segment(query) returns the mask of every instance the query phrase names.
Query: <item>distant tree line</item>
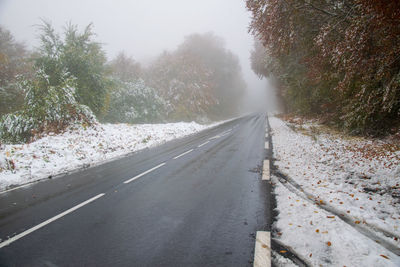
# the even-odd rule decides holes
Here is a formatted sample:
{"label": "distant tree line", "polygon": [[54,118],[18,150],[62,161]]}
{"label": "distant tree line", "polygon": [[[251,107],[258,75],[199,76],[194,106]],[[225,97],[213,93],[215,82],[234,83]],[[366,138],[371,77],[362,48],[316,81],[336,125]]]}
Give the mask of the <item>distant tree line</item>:
{"label": "distant tree line", "polygon": [[251,56],[252,68],[258,75],[277,79],[279,83],[279,93],[286,104],[287,111],[311,115],[319,115],[324,119],[354,134],[379,135],[389,133],[400,126],[400,1],[367,0],[246,0],[247,8],[252,14],[250,30],[256,37],[257,41]]}
{"label": "distant tree line", "polygon": [[175,51],[163,53],[146,68],[122,52],[109,62],[100,42],[95,42],[93,28],[90,23],[81,33],[77,26],[70,23],[65,26],[62,36],[56,32],[49,22],[43,21],[39,28],[40,47],[34,51],[28,51],[24,45],[14,40],[10,32],[0,26],[0,142],[25,142],[43,133],[51,131],[56,132],[62,131],[71,124],[77,123],[89,125],[99,121],[114,123],[147,123],[182,120],[195,120],[203,122],[213,119],[221,119],[236,114],[245,86],[237,57],[226,49],[222,40],[211,33],[189,35]]}

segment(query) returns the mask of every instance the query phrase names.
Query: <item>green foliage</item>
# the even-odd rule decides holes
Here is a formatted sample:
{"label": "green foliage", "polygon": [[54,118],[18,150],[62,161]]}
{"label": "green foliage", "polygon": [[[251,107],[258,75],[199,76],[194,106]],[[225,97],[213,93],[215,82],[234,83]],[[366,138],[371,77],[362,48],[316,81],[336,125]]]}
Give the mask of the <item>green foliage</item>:
{"label": "green foliage", "polygon": [[155,89],[148,87],[142,79],[135,80],[127,82],[115,79],[114,84],[116,88],[111,91],[110,98],[110,107],[107,114],[104,119],[109,122],[138,123],[156,122],[165,116],[166,104],[162,98],[158,96]]}
{"label": "green foliage", "polygon": [[17,80],[19,76],[29,77],[32,71],[32,67],[29,59],[29,54],[21,43],[16,42],[10,32],[0,26],[0,115],[16,111],[23,106],[24,93],[17,85]]}
{"label": "green foliage", "polygon": [[32,80],[23,80],[18,84],[26,93],[24,108],[16,112],[4,115],[0,120],[0,141],[13,143],[26,142],[36,135],[49,131],[58,132],[64,130],[68,125],[78,122],[88,124],[96,123],[96,119],[88,107],[78,104],[75,99],[75,79],[65,73],[61,75],[61,80],[58,85],[51,85],[48,75],[42,70],[38,70]]}
{"label": "green foliage", "polygon": [[102,116],[107,109],[108,88],[111,83],[107,77],[106,59],[105,54],[99,43],[93,41],[94,34],[92,30],[92,24],[89,24],[82,33],[79,33],[76,25],[68,24],[65,29],[64,38],[61,38],[55,31],[49,22],[42,22],[40,39],[41,43],[39,56],[35,60],[36,66],[41,69],[48,75],[49,83],[55,86],[60,85],[63,79],[64,70],[66,70],[69,76],[76,78],[76,97],[78,102],[88,106],[98,116]]}

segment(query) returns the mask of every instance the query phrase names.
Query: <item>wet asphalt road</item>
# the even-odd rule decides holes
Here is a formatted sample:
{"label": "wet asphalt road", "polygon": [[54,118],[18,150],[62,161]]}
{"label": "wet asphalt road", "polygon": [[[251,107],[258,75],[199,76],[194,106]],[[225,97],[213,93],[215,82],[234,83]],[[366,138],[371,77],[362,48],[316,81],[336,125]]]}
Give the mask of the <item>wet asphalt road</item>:
{"label": "wet asphalt road", "polygon": [[[0,237],[3,241],[27,230],[99,194],[105,194],[85,205],[0,249],[0,266],[252,266],[256,230],[270,231],[270,184],[261,180],[261,175],[258,171],[264,158],[265,115],[257,114],[244,117],[189,137],[173,141],[158,147],[142,151],[127,157],[63,177],[42,182],[7,193],[0,194]],[[165,164],[128,183],[124,182],[165,162]]]}

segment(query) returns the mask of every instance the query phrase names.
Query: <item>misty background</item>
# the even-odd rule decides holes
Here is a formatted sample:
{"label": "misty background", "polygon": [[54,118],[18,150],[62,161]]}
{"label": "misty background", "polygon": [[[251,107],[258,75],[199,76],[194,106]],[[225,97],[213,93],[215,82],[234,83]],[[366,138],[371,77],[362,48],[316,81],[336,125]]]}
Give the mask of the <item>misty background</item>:
{"label": "misty background", "polygon": [[175,0],[163,1],[131,1],[117,0],[113,1],[97,0],[80,1],[76,0],[62,1],[40,0],[36,1],[22,0],[15,1],[7,0],[0,0],[0,24],[12,33],[17,41],[23,42],[30,49],[36,48],[39,44],[37,25],[44,19],[50,22],[57,32],[61,33],[68,22],[78,25],[80,31],[89,24],[93,22],[93,30],[96,34],[96,40],[102,44],[109,60],[116,57],[119,52],[123,51],[128,55],[145,66],[154,60],[161,52],[174,50],[184,41],[184,37],[196,33],[202,34],[211,32],[225,40],[225,47],[239,57],[243,77],[247,85],[246,96],[242,99],[243,111],[250,111],[264,109],[275,110],[275,98],[270,84],[266,79],[260,80],[251,69],[250,62],[250,52],[253,48],[253,36],[248,33],[248,27],[250,20],[250,13],[246,10],[244,1],[238,0],[214,0],[192,1]]}

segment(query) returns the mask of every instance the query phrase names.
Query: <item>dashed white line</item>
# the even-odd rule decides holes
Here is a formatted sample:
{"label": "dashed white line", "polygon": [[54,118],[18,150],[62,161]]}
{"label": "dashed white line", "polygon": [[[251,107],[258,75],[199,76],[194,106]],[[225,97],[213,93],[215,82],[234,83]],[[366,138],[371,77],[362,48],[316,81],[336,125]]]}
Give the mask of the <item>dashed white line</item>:
{"label": "dashed white line", "polygon": [[265,149],[269,149],[269,142],[265,142]]}
{"label": "dashed white line", "polygon": [[173,158],[173,159],[177,159],[193,151],[195,149],[191,149],[187,151]]}
{"label": "dashed white line", "polygon": [[198,148],[199,148],[209,143],[211,141],[207,141],[203,143],[198,146]]}
{"label": "dashed white line", "polygon": [[216,138],[222,137],[220,135],[216,135],[216,136],[209,138],[209,140],[218,139]]}
{"label": "dashed white line", "polygon": [[142,173],[128,180],[124,181],[125,184],[127,184],[147,174],[161,167],[167,163],[164,163],[166,162],[162,163]]}
{"label": "dashed white line", "polygon": [[228,134],[230,132],[226,132],[222,134],[219,136],[222,137]]}
{"label": "dashed white line", "polygon": [[232,131],[232,128],[227,130],[224,132],[224,134],[229,132]]}
{"label": "dashed white line", "polygon": [[270,180],[270,164],[269,160],[264,160],[263,164],[262,179],[263,180]]}
{"label": "dashed white line", "polygon": [[254,261],[253,266],[256,267],[267,267],[271,266],[271,243],[270,232],[262,231],[257,231],[256,235],[256,239],[254,257]]}
{"label": "dashed white line", "polygon": [[227,134],[232,131],[232,129],[228,129],[228,130],[222,133],[221,136],[223,136]]}
{"label": "dashed white line", "polygon": [[7,240],[1,243],[0,244],[0,248],[2,248],[29,234],[41,228],[50,223],[55,221],[68,214],[88,204],[105,195],[105,193],[102,193],[85,201],[61,213],[37,225],[19,234],[14,236]]}
{"label": "dashed white line", "polygon": [[208,139],[211,140],[216,139],[221,137],[227,134],[231,131],[232,131],[232,129],[228,129],[228,130],[221,133],[210,138]]}

